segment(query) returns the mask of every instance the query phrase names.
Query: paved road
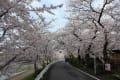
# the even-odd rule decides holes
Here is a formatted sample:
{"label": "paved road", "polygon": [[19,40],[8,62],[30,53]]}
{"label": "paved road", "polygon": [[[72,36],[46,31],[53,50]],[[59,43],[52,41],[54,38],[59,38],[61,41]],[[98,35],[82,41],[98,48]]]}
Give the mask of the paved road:
{"label": "paved road", "polygon": [[53,65],[52,66],[49,70],[48,72],[49,76],[48,74],[48,79],[46,80],[96,80],[82,73],[74,68],[70,65],[64,62],[58,62]]}

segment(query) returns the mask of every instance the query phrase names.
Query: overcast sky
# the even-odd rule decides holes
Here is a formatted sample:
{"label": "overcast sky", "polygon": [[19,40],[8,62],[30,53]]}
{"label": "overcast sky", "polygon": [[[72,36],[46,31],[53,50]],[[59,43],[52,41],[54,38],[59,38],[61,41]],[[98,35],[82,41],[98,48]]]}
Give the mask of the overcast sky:
{"label": "overcast sky", "polygon": [[[46,18],[46,20],[49,20],[56,19],[55,22],[53,22],[52,26],[49,30],[52,32],[56,31],[61,28],[62,28],[66,25],[67,21],[68,20],[63,17],[67,16],[69,15],[65,12],[66,10],[66,5],[68,0],[41,0],[41,2],[39,3],[35,1],[32,3],[32,6],[36,7],[40,7],[41,5],[41,8],[44,3],[46,6],[50,6],[51,4],[54,5],[64,4],[65,5],[61,8],[58,8],[54,10],[51,10],[57,15],[48,14],[50,13],[44,12],[43,14]],[[91,4],[95,7],[93,8],[101,8],[102,6],[102,4],[104,0],[93,0],[93,4]],[[36,16],[33,12],[32,15],[33,17],[37,17]]]}
{"label": "overcast sky", "polygon": [[[68,21],[64,18],[66,15],[66,11],[65,13],[66,7],[66,1],[68,0],[41,0],[41,2],[39,3],[34,1],[32,4],[32,6],[36,7],[43,6],[41,5],[46,4],[46,6],[50,6],[51,4],[55,5],[64,4],[62,8],[58,8],[55,10],[51,10],[57,15],[52,15],[46,12],[45,11],[43,15],[46,17],[46,20],[56,19],[54,23],[51,25],[53,25],[52,28],[48,29],[53,32],[59,29],[60,28],[64,27],[67,22]],[[33,12],[32,15],[33,17],[37,17],[36,16]]]}

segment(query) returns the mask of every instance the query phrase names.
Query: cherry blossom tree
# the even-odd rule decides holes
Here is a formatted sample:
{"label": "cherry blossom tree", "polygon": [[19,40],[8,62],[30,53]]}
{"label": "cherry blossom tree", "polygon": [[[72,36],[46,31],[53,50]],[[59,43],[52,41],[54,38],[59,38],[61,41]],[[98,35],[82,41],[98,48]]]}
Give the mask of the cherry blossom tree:
{"label": "cherry blossom tree", "polygon": [[[49,43],[50,42],[49,37],[45,37],[48,36],[45,34],[49,31],[46,30],[48,27],[53,21],[53,20],[51,21],[45,20],[45,17],[38,13],[42,13],[45,11],[49,13],[50,14],[55,15],[55,13],[51,11],[54,9],[60,8],[64,5],[63,4],[57,5],[53,5],[49,6],[43,5],[43,7],[38,7],[36,8],[30,4],[35,0],[1,0],[0,3],[0,40],[0,53],[1,51],[2,55],[7,56],[7,58],[6,60],[4,56],[4,61],[1,61],[2,64],[0,64],[0,71],[4,71],[11,63],[16,63],[23,62],[27,60],[29,64],[30,63],[34,63],[35,72],[35,74],[38,68],[37,63],[39,63],[44,60],[49,58],[45,58],[48,57],[49,57],[49,52],[50,50],[48,49]],[[32,18],[31,16],[31,12],[35,13],[38,17],[39,18]],[[36,0],[39,2],[40,4],[40,0]]]}
{"label": "cherry blossom tree", "polygon": [[[74,27],[75,27],[73,31],[73,35],[77,37],[81,42],[86,40],[81,38],[81,35],[77,32],[80,32],[79,29],[83,32],[83,29],[89,29],[90,34],[89,34],[84,37],[92,36],[87,39],[89,41],[87,45],[87,47],[85,51],[88,54],[93,52],[93,50],[90,50],[94,47],[96,47],[96,42],[97,43],[100,43],[98,44],[102,46],[97,46],[99,48],[95,50],[101,51],[98,53],[103,53],[104,57],[103,55],[105,61],[109,59],[107,59],[108,57],[108,50],[109,52],[110,48],[108,48],[110,41],[109,43],[110,38],[108,37],[112,34],[111,33],[117,26],[114,25],[119,24],[116,20],[117,18],[116,19],[112,17],[112,15],[115,16],[119,16],[119,12],[118,14],[119,9],[117,8],[119,8],[119,4],[120,2],[117,0],[104,0],[100,1],[100,6],[96,6],[95,4],[97,4],[96,1],[97,0],[71,0],[71,3],[70,1],[69,6],[72,8],[69,10],[67,10],[71,12],[71,16],[70,16],[69,20],[72,21],[71,26]],[[102,34],[101,35],[101,36],[98,35]],[[119,21],[118,19],[117,21]],[[97,40],[98,39],[100,40]],[[103,50],[100,50],[101,49]]]}

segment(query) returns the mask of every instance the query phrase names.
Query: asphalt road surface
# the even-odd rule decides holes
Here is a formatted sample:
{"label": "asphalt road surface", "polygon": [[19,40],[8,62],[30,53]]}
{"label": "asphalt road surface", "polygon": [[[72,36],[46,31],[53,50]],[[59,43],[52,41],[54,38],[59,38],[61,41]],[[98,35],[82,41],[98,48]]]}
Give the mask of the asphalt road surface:
{"label": "asphalt road surface", "polygon": [[46,80],[97,80],[90,77],[79,71],[73,67],[69,64],[64,62],[58,62],[54,64],[53,64],[49,70],[48,73],[48,79]]}

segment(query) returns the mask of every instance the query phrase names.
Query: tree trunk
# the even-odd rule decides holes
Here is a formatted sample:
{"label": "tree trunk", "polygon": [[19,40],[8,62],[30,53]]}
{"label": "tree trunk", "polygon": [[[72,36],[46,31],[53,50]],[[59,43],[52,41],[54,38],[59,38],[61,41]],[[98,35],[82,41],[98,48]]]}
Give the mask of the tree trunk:
{"label": "tree trunk", "polygon": [[106,32],[104,32],[105,36],[105,42],[103,46],[103,49],[104,61],[107,61],[108,59],[108,55],[107,51],[108,45],[108,41],[107,36],[108,36]]}
{"label": "tree trunk", "polygon": [[80,51],[80,47],[78,50],[78,56],[79,64],[81,60]]}
{"label": "tree trunk", "polygon": [[34,61],[34,73],[35,73],[34,77],[36,77],[38,73],[38,66],[37,65],[38,55],[37,55]]}

